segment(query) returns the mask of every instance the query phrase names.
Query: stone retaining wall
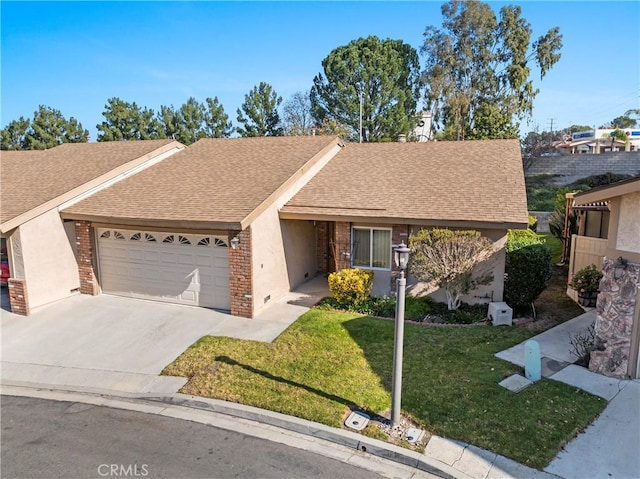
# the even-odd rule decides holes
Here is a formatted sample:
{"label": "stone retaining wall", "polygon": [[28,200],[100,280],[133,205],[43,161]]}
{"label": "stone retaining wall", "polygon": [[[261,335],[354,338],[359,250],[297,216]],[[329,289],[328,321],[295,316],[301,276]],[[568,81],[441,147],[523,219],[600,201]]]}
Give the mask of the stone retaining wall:
{"label": "stone retaining wall", "polygon": [[634,312],[636,305],[636,294],[640,279],[640,264],[630,263],[622,270],[619,279],[615,278],[615,259],[605,257],[603,264],[603,277],[600,283],[600,291],[597,302],[597,315],[595,327],[597,350],[591,353],[589,369],[595,372],[609,376],[620,378],[627,377],[629,361]]}
{"label": "stone retaining wall", "polygon": [[525,176],[530,177],[542,175],[558,175],[562,177],[557,179],[556,184],[565,185],[577,180],[591,176],[608,173],[631,175],[640,175],[640,151],[633,152],[610,152],[599,154],[579,154],[534,158],[525,169]]}

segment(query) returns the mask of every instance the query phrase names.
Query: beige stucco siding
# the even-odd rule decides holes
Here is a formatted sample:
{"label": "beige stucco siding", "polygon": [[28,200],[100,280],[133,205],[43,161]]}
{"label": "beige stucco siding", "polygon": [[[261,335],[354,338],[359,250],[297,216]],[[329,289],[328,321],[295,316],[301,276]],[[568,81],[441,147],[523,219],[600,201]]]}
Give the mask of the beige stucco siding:
{"label": "beige stucco siding", "polygon": [[[490,259],[478,267],[482,272],[487,271],[491,271],[493,275],[493,282],[489,285],[477,287],[477,289],[462,297],[462,301],[470,304],[479,303],[487,303],[491,301],[498,302],[503,301],[504,289],[505,249],[507,238],[507,230],[483,229],[479,230],[482,235],[493,241],[495,252]],[[407,283],[411,286],[412,294],[417,295],[427,294],[439,302],[447,302],[446,295],[443,290],[436,289],[423,282],[419,281],[410,275]],[[421,227],[413,227],[412,232],[418,232]]]}
{"label": "beige stucco siding", "polygon": [[[254,316],[262,308],[281,297],[298,284],[299,275],[308,273],[311,278],[315,273],[315,235],[306,227],[295,225],[295,220],[283,227],[279,215],[279,210],[321,169],[340,151],[341,147],[337,144],[327,150],[321,158],[293,182],[267,207],[251,222],[252,240],[253,296]],[[301,260],[301,264],[293,264]],[[299,244],[307,241],[309,244]]]}
{"label": "beige stucco siding", "polygon": [[25,279],[29,298],[29,306],[32,311],[38,307],[63,298],[69,296],[71,292],[80,287],[78,269],[74,252],[57,209],[53,209],[21,225],[18,229],[17,234],[12,234],[12,258],[16,269],[11,273],[15,277]]}
{"label": "beige stucco siding", "polygon": [[291,288],[295,288],[302,283],[313,277],[317,271],[316,258],[316,235],[314,222],[305,220],[281,220],[281,228],[289,283]]}
{"label": "beige stucco siding", "polygon": [[254,314],[258,313],[260,309],[289,291],[289,287],[280,221],[276,209],[273,205],[251,224],[252,236],[253,298]]}
{"label": "beige stucco siding", "polygon": [[622,252],[627,252],[640,253],[640,192],[638,192],[622,196],[620,201],[616,240],[616,249]]}

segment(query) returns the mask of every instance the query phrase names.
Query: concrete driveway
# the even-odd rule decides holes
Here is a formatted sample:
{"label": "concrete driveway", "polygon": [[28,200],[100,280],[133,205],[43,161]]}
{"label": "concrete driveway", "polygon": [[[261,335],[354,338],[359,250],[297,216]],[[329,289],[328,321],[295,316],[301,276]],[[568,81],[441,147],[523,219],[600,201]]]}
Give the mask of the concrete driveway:
{"label": "concrete driveway", "polygon": [[125,298],[103,294],[98,296],[76,295],[51,305],[26,317],[13,314],[3,309],[1,320],[1,379],[3,384],[22,385],[39,385],[80,390],[114,391],[135,394],[173,394],[187,381],[183,378],[157,377],[161,370],[203,335],[214,335],[261,341],[272,341],[307,309],[284,302],[273,305],[265,314],[251,320],[201,308]]}

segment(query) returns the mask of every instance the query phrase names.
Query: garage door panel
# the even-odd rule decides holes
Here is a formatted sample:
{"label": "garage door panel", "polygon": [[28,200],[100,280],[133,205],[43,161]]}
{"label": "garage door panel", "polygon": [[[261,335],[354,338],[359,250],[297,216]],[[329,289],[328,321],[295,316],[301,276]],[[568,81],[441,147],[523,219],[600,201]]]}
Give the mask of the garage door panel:
{"label": "garage door panel", "polygon": [[[120,231],[124,239],[116,239],[112,231],[110,237],[101,236],[106,230],[100,230],[98,236],[98,253],[102,288],[106,292],[132,297],[224,309],[230,309],[228,248],[215,246],[214,237],[210,235],[210,243],[198,245],[204,236],[194,236],[173,234],[176,242],[170,243],[153,242],[147,238],[164,239],[172,234],[140,231]],[[129,239],[133,236],[138,240]]]}

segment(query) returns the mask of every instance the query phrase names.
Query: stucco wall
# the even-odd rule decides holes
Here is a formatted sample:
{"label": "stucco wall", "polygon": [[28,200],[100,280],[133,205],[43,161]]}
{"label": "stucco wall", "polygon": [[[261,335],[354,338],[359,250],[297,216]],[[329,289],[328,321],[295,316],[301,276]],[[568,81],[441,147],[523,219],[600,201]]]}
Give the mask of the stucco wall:
{"label": "stucco wall", "polygon": [[276,208],[272,206],[252,223],[252,246],[253,294],[254,314],[258,313],[260,309],[289,291],[289,285],[286,261],[283,244],[282,231],[280,227],[280,222]]}
{"label": "stucco wall", "polygon": [[314,222],[305,220],[281,220],[280,224],[282,233],[287,270],[288,277],[290,288],[294,288],[309,279],[315,276],[318,269],[316,263],[316,238]]}
{"label": "stucco wall", "polygon": [[[26,281],[30,307],[32,311],[39,306],[67,297],[74,290],[80,287],[79,281],[78,268],[73,250],[62,221],[56,208],[25,223],[19,227],[19,241],[23,265],[23,276]],[[15,275],[19,274],[19,268],[16,268]]]}
{"label": "stucco wall", "polygon": [[[507,240],[507,234],[506,230],[480,230],[480,233],[494,242],[495,252],[490,259],[478,266],[478,271],[491,271],[493,275],[493,282],[487,286],[482,286],[462,297],[462,301],[471,304],[479,303],[484,304],[503,301],[504,287],[505,252],[504,248]],[[436,288],[429,284],[419,281],[414,277],[409,274],[408,281],[409,289],[411,294],[418,295],[429,294],[435,301],[447,303],[446,295],[444,291]],[[412,233],[420,230],[420,227],[412,227]]]}
{"label": "stucco wall", "polygon": [[[307,169],[301,169],[302,174],[283,191],[279,195],[273,204],[267,208],[251,223],[252,235],[253,299],[254,315],[259,313],[260,309],[276,300],[288,292],[297,285],[296,280],[298,274],[307,272],[303,265],[289,265],[287,261],[295,261],[306,254],[305,264],[310,266],[308,272],[310,277],[316,273],[315,256],[315,231],[311,240],[309,229],[288,226],[282,227],[278,212],[318,171],[326,165],[331,158],[341,150],[340,146],[334,145],[312,166]],[[299,245],[292,250],[285,253],[285,235],[288,249],[295,242],[303,242],[309,240],[308,244]],[[289,275],[289,268],[292,268],[293,275],[291,281]],[[300,240],[294,237],[300,234]]]}
{"label": "stucco wall", "polygon": [[616,250],[640,253],[640,191],[621,197],[616,239]]}

